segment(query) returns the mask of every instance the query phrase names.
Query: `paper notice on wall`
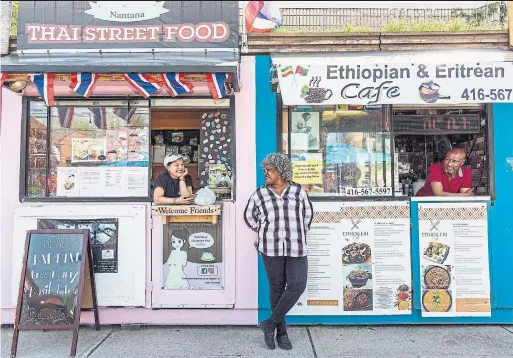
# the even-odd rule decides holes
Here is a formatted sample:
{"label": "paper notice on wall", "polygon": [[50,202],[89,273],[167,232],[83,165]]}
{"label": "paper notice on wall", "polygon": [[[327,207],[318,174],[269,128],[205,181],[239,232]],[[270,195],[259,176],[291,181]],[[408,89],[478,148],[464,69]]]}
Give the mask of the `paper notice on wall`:
{"label": "paper notice on wall", "polygon": [[137,196],[144,197],[148,196],[148,168],[143,167],[57,167],[57,196],[66,197],[110,197]]}
{"label": "paper notice on wall", "polygon": [[305,161],[293,162],[292,165],[293,172],[292,173],[292,180],[299,184],[322,184],[323,182],[322,172],[323,166],[321,160],[309,160]]}
{"label": "paper notice on wall", "polygon": [[307,288],[289,315],[390,315],[411,314],[412,303],[410,241],[410,208],[408,202],[336,203],[314,202],[314,220],[307,238],[309,267]]}
{"label": "paper notice on wall", "polygon": [[422,317],[491,316],[488,244],[488,233],[487,210],[486,204],[476,203],[430,203],[419,205],[419,239],[422,293]]}
{"label": "paper notice on wall", "polygon": [[124,184],[125,192],[128,196],[147,196],[148,186],[148,177],[149,177],[147,168],[139,168],[135,167],[131,168],[123,169],[123,176],[125,180]]}

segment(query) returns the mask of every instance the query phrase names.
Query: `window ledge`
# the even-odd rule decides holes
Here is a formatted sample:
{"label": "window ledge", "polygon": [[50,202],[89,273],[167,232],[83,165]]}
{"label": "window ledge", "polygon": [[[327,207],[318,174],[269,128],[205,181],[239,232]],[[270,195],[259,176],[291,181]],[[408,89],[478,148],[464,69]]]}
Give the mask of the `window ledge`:
{"label": "window ledge", "polygon": [[414,202],[466,202],[487,201],[491,201],[491,197],[489,196],[479,196],[463,197],[437,196],[432,196],[428,197],[411,197],[411,201]]}

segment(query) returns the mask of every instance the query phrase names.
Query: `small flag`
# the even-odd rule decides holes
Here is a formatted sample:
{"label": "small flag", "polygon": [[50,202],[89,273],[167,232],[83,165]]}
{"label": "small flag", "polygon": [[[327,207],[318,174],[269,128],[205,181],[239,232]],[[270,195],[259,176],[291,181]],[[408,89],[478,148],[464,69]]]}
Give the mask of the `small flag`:
{"label": "small flag", "polygon": [[189,93],[195,87],[191,83],[185,82],[183,73],[169,73],[165,74],[161,74],[162,79],[171,95],[174,96],[183,95],[181,94]]}
{"label": "small flag", "polygon": [[55,106],[54,95],[53,78],[53,74],[49,73],[45,73],[43,74],[30,74],[28,77],[34,84],[38,90],[40,95],[45,102],[47,106]]}
{"label": "small flag", "polygon": [[285,66],[280,68],[280,73],[282,77],[286,77],[293,74],[294,73],[293,70],[292,66]]}
{"label": "small flag", "polygon": [[249,1],[245,9],[245,17],[246,31],[249,33],[261,33],[270,32],[271,29],[281,25],[282,21],[282,17],[278,5],[273,1]]}
{"label": "small flag", "polygon": [[78,94],[84,97],[89,97],[96,82],[98,78],[98,74],[89,73],[83,72],[85,73],[75,73],[71,74],[71,79],[70,88]]}
{"label": "small flag", "polygon": [[301,66],[297,66],[296,69],[295,74],[299,74],[301,76],[307,76],[309,71],[309,69],[305,67]]}
{"label": "small flag", "polygon": [[135,108],[128,109],[126,108],[115,108],[113,111],[114,114],[128,122],[129,124],[130,120],[135,113],[137,109]]}
{"label": "small flag", "polygon": [[7,77],[7,73],[0,73],[0,86],[3,86],[3,84],[5,80]]}
{"label": "small flag", "polygon": [[74,113],[74,108],[72,107],[67,107],[69,108],[63,107],[59,107],[57,108],[58,112],[60,125],[63,128],[71,128],[72,121]]}
{"label": "small flag", "polygon": [[106,129],[107,127],[107,122],[106,124],[107,117],[106,108],[104,107],[96,107],[94,108],[89,108],[93,115],[93,122],[96,127],[100,129]]}
{"label": "small flag", "polygon": [[211,73],[207,75],[207,79],[209,88],[212,95],[214,99],[219,99],[224,97],[227,95],[226,82],[229,78],[229,74],[219,73]]}
{"label": "small flag", "polygon": [[123,76],[132,86],[139,93],[145,98],[147,98],[157,92],[161,88],[159,84],[151,82],[151,78],[145,74],[127,73],[129,74],[123,74]]}

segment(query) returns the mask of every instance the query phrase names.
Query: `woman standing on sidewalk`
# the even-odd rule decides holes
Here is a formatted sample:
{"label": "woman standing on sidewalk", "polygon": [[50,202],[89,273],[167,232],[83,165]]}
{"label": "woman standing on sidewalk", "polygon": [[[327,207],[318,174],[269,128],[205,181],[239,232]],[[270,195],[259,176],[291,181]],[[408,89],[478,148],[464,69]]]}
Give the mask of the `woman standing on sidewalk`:
{"label": "woman standing on sidewalk", "polygon": [[245,213],[245,220],[248,226],[257,233],[257,241],[255,245],[262,256],[268,278],[270,289],[271,316],[260,324],[263,332],[266,345],[271,349],[275,349],[275,333],[279,348],[290,350],[292,346],[286,331],[285,315],[296,303],[306,288],[308,267],[307,256],[306,235],[310,227],[313,216],[313,210],[311,202],[305,190],[299,185],[291,181],[292,173],[291,164],[287,156],[279,153],[268,154],[261,164],[264,170],[266,184],[256,190],[249,200]]}

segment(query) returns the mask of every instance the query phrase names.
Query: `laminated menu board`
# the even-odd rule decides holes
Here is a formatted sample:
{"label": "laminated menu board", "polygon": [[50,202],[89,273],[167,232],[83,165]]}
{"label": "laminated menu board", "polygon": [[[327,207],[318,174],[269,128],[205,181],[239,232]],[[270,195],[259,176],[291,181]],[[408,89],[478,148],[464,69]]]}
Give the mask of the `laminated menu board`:
{"label": "laminated menu board", "polygon": [[[233,183],[232,150],[232,134],[230,114],[229,110],[214,110],[202,113],[201,118],[200,147],[199,157],[200,169],[199,177],[200,181],[200,186],[208,185],[211,189],[225,188],[231,188]],[[215,170],[210,170],[210,166],[214,166]]]}
{"label": "laminated menu board", "polygon": [[119,227],[117,218],[102,218],[100,219],[38,219],[37,224],[37,229],[85,229],[89,230],[90,239],[93,257],[93,268],[95,273],[118,273],[118,239]]}
{"label": "laminated menu board", "polygon": [[422,312],[423,317],[491,316],[488,243],[487,205],[482,203],[426,203],[419,205],[419,242],[421,269],[420,276],[422,288],[421,296]]}
{"label": "laminated menu board", "polygon": [[314,202],[314,217],[311,229],[307,234],[308,248],[308,263],[309,267],[307,288],[289,315],[394,315],[411,314],[412,305],[410,241],[410,207],[408,202],[370,202],[366,203],[330,202]]}

